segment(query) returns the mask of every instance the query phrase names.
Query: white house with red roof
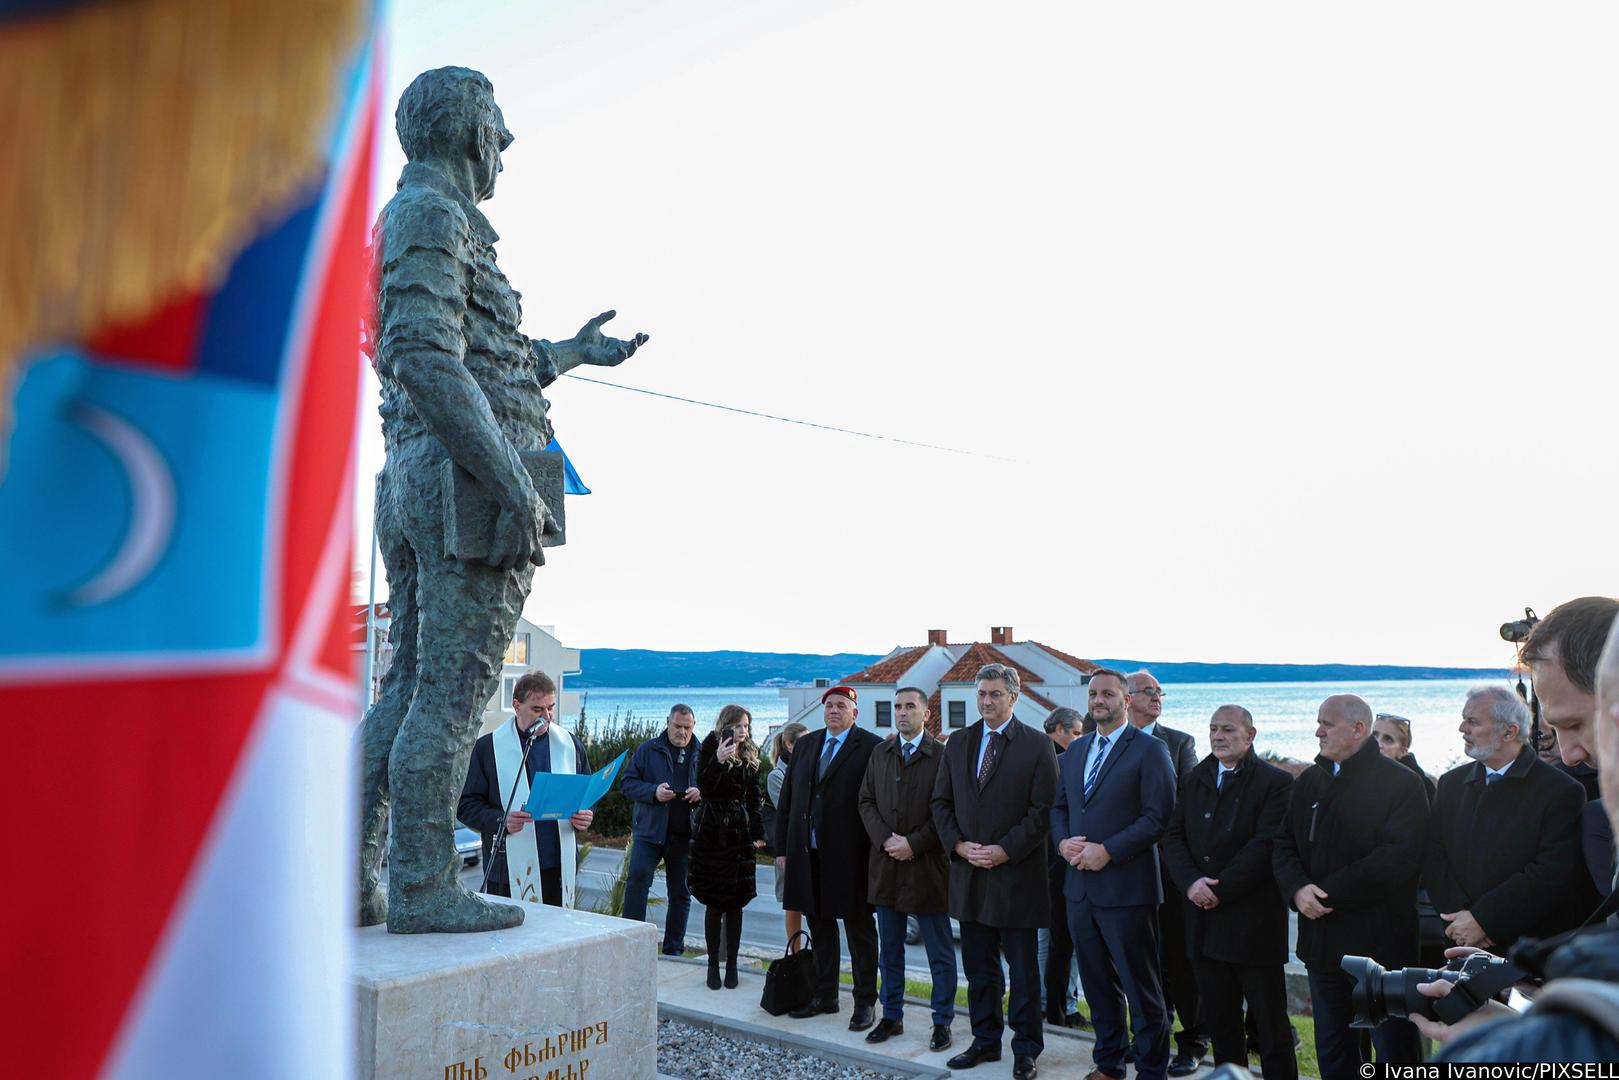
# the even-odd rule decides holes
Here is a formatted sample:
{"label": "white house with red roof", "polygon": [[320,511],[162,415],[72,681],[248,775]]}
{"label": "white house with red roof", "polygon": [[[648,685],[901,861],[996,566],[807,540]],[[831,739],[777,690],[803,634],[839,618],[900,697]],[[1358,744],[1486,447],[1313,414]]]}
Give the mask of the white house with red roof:
{"label": "white house with red roof", "polygon": [[975,676],[982,667],[991,663],[1005,664],[1018,672],[1022,688],[1014,709],[1014,718],[1038,728],[1053,709],[1063,706],[1086,710],[1086,684],[1098,665],[1041,642],[1015,640],[1012,627],[991,627],[989,642],[949,644],[945,630],[928,630],[926,646],[900,646],[871,666],[838,679],[817,679],[814,687],[783,688],[780,693],[788,701],[788,722],[800,722],[814,728],[822,725],[820,696],[828,686],[843,683],[857,690],[860,724],[883,735],[891,731],[894,694],[902,687],[916,686],[929,695],[929,731],[942,738],[978,720]]}

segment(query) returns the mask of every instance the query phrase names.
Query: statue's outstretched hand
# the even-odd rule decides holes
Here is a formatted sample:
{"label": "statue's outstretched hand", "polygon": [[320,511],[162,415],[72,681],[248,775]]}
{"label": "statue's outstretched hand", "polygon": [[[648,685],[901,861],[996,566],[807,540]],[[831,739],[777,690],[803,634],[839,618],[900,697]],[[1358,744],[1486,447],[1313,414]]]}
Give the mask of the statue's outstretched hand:
{"label": "statue's outstretched hand", "polygon": [[539,565],[543,558],[541,551],[541,537],[546,521],[552,516],[543,501],[536,496],[531,506],[502,507],[495,523],[493,540],[486,563],[509,571],[529,561]]}
{"label": "statue's outstretched hand", "polygon": [[597,366],[615,367],[634,354],[638,348],[649,340],[649,334],[637,333],[628,341],[605,336],[601,329],[602,325],[616,316],[616,310],[609,310],[588,321],[575,337],[582,363]]}

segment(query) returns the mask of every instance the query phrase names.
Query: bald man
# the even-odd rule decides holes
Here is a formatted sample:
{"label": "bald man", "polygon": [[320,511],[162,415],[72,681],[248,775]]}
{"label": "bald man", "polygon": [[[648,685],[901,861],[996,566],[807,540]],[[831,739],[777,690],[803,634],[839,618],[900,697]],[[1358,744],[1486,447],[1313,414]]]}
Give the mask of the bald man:
{"label": "bald man", "polygon": [[[1308,970],[1321,1080],[1353,1080],[1369,1059],[1362,1032],[1351,1028],[1353,979],[1340,968],[1344,955],[1368,956],[1390,970],[1415,965],[1419,956],[1417,894],[1428,825],[1428,802],[1422,778],[1396,761],[1383,756],[1371,734],[1375,714],[1366,702],[1355,695],[1336,695],[1323,701],[1318,713],[1319,756],[1294,784],[1286,819],[1273,850],[1273,867],[1283,895],[1300,915],[1296,953]],[[1381,1062],[1406,1063],[1421,1061],[1420,1037],[1409,1020],[1391,1020],[1374,1029],[1371,1039]]]}

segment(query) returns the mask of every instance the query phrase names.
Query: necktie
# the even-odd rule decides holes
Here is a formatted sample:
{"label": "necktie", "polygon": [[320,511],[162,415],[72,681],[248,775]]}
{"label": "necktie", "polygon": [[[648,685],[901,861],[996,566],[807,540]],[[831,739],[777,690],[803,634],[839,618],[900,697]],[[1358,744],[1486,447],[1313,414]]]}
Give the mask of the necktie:
{"label": "necktie", "polygon": [[835,736],[828,739],[818,766],[817,781],[823,778],[836,752],[840,737]]}
{"label": "necktie", "polygon": [[1222,790],[1228,774],[1228,770],[1220,770],[1218,774],[1217,783],[1217,791]]}
{"label": "necktie", "polygon": [[987,733],[987,742],[980,766],[977,780],[980,787],[984,785],[997,757],[999,733],[991,731]]}
{"label": "necktie", "polygon": [[902,753],[903,761],[908,763],[912,755],[914,748],[912,744],[908,743],[903,743]]}
{"label": "necktie", "polygon": [[1497,773],[1490,773],[1486,773],[1485,781],[1486,787],[1498,781],[1502,778],[1502,775]]}
{"label": "necktie", "polygon": [[1109,736],[1100,736],[1096,746],[1095,756],[1085,781],[1084,790],[1084,798],[1088,801],[1096,783],[1105,755],[1109,742]]}

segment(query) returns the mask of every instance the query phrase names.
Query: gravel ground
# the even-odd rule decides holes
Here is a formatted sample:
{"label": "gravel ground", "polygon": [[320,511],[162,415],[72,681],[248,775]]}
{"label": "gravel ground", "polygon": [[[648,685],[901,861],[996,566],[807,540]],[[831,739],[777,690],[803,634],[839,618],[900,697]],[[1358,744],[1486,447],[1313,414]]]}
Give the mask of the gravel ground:
{"label": "gravel ground", "polygon": [[901,1080],[896,1074],[838,1065],[823,1058],[796,1051],[784,1050],[664,1019],[658,1026],[658,1072],[680,1080],[753,1080],[758,1077],[773,1080]]}

